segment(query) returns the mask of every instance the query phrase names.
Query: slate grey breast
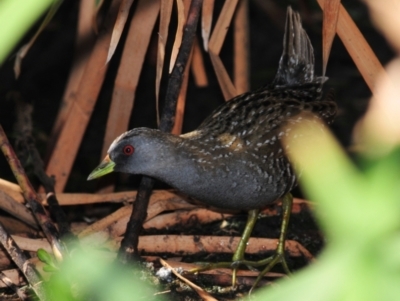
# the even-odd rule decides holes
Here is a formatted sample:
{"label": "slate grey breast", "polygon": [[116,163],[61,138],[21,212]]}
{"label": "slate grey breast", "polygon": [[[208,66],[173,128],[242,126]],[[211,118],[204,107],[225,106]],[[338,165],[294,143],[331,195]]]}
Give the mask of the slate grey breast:
{"label": "slate grey breast", "polygon": [[128,173],[145,175],[156,178],[205,203],[218,208],[247,210],[261,208],[275,201],[290,191],[296,185],[296,177],[282,147],[281,140],[301,118],[300,113],[311,112],[329,124],[336,114],[336,104],[331,98],[321,99],[324,77],[314,77],[314,53],[309,39],[301,24],[300,15],[288,8],[282,55],[276,76],[272,82],[254,91],[237,96],[216,109],[195,131],[178,136],[147,128],[136,128],[123,134],[115,140],[109,148],[107,161],[114,165],[102,173],[103,164],[90,175],[89,179],[98,177],[113,170]]}

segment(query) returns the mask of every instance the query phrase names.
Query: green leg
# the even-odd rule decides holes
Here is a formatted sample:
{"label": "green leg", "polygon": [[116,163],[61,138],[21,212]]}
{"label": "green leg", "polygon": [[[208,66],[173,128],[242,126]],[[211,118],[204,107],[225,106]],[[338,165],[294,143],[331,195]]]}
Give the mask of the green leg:
{"label": "green leg", "polygon": [[238,245],[234,254],[232,258],[232,262],[207,263],[202,265],[201,267],[196,268],[189,271],[191,273],[195,273],[207,270],[219,268],[233,268],[232,277],[232,286],[235,287],[236,283],[236,278],[237,270],[240,264],[245,261],[244,259],[244,255],[248,241],[251,235],[253,229],[258,217],[259,211],[258,209],[248,211],[248,217],[246,225]]}
{"label": "green leg", "polygon": [[246,225],[241,237],[240,241],[232,258],[232,264],[233,268],[232,275],[232,286],[235,287],[236,283],[236,279],[237,271],[239,264],[235,263],[239,263],[244,260],[244,254],[250,237],[253,229],[258,217],[260,209],[253,209],[255,210],[250,210],[248,213],[248,217]]}
{"label": "green leg", "polygon": [[245,228],[231,262],[208,263],[199,268],[193,269],[188,272],[194,273],[206,270],[221,268],[233,268],[232,282],[232,286],[235,286],[237,270],[240,265],[245,265],[250,268],[268,265],[260,272],[251,289],[250,292],[255,288],[265,274],[269,272],[277,263],[281,263],[286,273],[291,274],[286,262],[284,254],[285,248],[285,240],[292,208],[293,198],[291,194],[287,193],[282,199],[283,218],[281,226],[281,230],[279,239],[277,249],[274,255],[263,260],[257,261],[248,261],[244,260],[244,255],[248,241],[258,217],[259,210],[250,210],[248,213],[248,219]]}
{"label": "green leg", "polygon": [[291,274],[286,262],[285,257],[285,240],[288,228],[289,221],[293,203],[293,198],[291,194],[287,193],[282,199],[283,218],[281,226],[281,230],[279,239],[277,249],[274,255],[266,259],[259,261],[255,264],[245,262],[241,262],[241,263],[250,265],[254,267],[255,266],[267,265],[262,272],[260,272],[251,289],[249,293],[250,294],[254,288],[258,285],[259,282],[265,274],[269,272],[276,264],[280,262],[282,264],[283,268],[287,274]]}

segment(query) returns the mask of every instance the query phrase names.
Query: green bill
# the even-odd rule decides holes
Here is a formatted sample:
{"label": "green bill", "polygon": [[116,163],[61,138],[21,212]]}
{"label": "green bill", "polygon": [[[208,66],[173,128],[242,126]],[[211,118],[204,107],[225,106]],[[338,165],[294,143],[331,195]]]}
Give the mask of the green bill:
{"label": "green bill", "polygon": [[104,159],[100,164],[100,165],[93,170],[88,177],[87,180],[92,180],[100,177],[112,172],[113,171],[115,166],[115,162],[114,162],[110,159],[108,155],[107,155]]}

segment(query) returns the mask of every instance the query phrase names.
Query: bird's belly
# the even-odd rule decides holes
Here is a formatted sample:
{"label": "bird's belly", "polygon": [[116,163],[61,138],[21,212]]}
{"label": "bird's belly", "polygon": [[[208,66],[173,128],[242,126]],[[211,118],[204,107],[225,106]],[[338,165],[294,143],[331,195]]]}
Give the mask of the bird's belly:
{"label": "bird's belly", "polygon": [[[185,185],[180,186],[178,182],[170,184],[190,196],[208,205],[223,209],[247,210],[261,208],[275,201],[290,190],[291,186],[287,180],[266,171],[262,173],[244,168],[239,168],[235,170],[216,169],[212,172],[203,173],[201,177],[198,172],[194,177],[191,173],[182,175],[185,179]],[[190,185],[187,185],[189,181]]]}

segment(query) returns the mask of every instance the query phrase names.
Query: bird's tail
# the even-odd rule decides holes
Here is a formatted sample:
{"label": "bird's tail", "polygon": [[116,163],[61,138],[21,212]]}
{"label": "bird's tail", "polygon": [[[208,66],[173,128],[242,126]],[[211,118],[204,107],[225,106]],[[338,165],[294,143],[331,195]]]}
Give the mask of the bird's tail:
{"label": "bird's tail", "polygon": [[281,56],[277,73],[273,82],[275,86],[288,86],[299,85],[314,82],[314,51],[308,36],[302,26],[301,19],[299,13],[293,11],[289,5],[287,12],[284,38],[283,45],[283,52]]}

